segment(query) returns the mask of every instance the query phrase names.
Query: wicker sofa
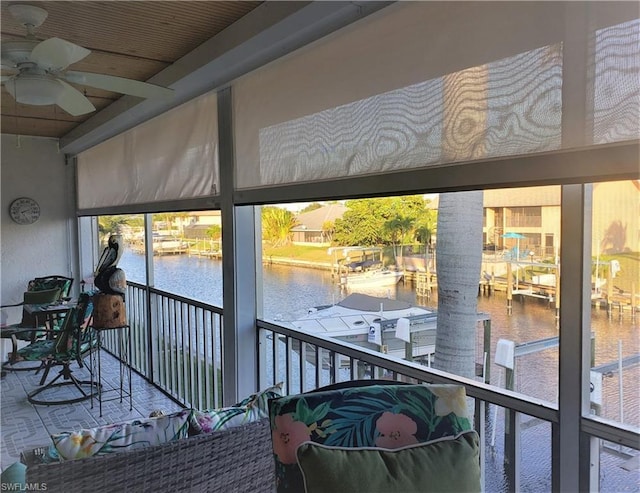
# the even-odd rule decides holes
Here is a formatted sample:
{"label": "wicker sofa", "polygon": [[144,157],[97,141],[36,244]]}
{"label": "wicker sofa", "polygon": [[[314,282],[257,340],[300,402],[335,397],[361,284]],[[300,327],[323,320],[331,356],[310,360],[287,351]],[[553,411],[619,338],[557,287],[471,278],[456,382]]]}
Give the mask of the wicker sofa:
{"label": "wicker sofa", "polygon": [[267,418],[227,430],[192,437],[130,451],[46,464],[38,463],[36,449],[23,453],[22,460],[27,465],[26,478],[27,484],[46,484],[47,492],[139,492],[143,491],[164,492],[271,492],[275,489],[274,469],[269,422]]}

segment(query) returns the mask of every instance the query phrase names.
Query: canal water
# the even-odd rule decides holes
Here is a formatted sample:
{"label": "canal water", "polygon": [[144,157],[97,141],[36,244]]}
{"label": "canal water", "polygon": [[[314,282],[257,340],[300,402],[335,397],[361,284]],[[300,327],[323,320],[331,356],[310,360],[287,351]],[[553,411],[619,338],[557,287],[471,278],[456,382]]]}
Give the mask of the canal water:
{"label": "canal water", "polygon": [[[265,265],[262,272],[263,298],[263,318],[267,320],[292,320],[304,314],[310,307],[338,302],[347,294],[338,286],[327,271],[279,265]],[[521,302],[514,300],[512,314],[507,314],[505,293],[497,293],[492,296],[479,296],[478,310],[489,314],[491,319],[491,384],[504,387],[505,370],[493,362],[497,340],[506,338],[518,344],[558,336],[555,311],[544,301],[531,298]],[[154,257],[155,287],[217,306],[222,306],[222,261],[177,255]],[[629,311],[620,318],[617,313],[610,318],[606,311],[593,308],[591,315],[592,340],[595,345],[594,366],[617,362],[620,350],[623,358],[640,353],[640,329],[637,318],[632,322]],[[640,427],[640,364],[623,369],[621,397],[618,371],[609,372],[602,377],[601,416]],[[515,390],[532,397],[557,403],[558,373],[558,347],[551,347],[542,351],[517,358],[515,372]],[[551,430],[548,424],[538,424],[524,415],[522,443],[536,443],[534,447],[523,447],[522,467],[523,491],[548,491],[550,487],[550,452]],[[610,453],[601,453],[601,491],[640,491],[638,472],[628,472],[621,468],[622,460]],[[489,491],[503,490],[500,459],[503,455],[502,433],[505,410],[491,407],[488,413],[488,437],[495,433],[493,452],[496,458],[495,470],[487,472]],[[373,295],[386,296],[437,309],[437,293],[429,300],[416,297],[412,284],[400,282],[395,287],[366,292]],[[130,281],[144,283],[144,257],[126,250],[119,264]],[[482,359],[482,333],[478,330],[477,345],[478,360]]]}

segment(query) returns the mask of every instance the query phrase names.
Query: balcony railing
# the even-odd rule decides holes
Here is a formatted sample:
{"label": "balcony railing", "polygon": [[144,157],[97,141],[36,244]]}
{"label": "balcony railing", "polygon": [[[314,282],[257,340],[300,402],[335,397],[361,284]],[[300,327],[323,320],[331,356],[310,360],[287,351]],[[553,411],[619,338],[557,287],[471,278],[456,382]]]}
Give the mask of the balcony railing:
{"label": "balcony railing", "polygon": [[[412,362],[407,361],[331,338],[315,335],[257,319],[259,384],[262,388],[282,381],[285,394],[305,392],[328,384],[364,378],[381,378],[409,382],[463,384],[473,404],[475,427],[481,436],[483,476],[487,488],[496,491],[516,491],[528,487],[520,484],[524,476],[535,482],[536,488],[557,489],[558,472],[555,459],[559,437],[559,412],[555,404],[490,385],[480,381],[458,377]],[[220,407],[222,400],[222,371],[221,334],[223,320],[222,309],[129,281],[126,301],[129,323],[133,328],[132,350],[129,360],[135,370],[183,405],[202,409]],[[599,445],[599,438],[613,444],[623,453],[638,450],[639,434],[635,428],[592,417],[582,419],[580,426],[586,440]],[[116,355],[116,337],[106,337],[103,346]],[[591,458],[587,451],[579,460],[588,464]],[[597,471],[590,481],[598,481]],[[521,448],[520,443],[536,445]]]}
{"label": "balcony railing", "polygon": [[[126,301],[128,321],[132,329],[131,354],[129,360],[133,368],[171,397],[185,406],[201,409],[220,407],[222,400],[221,373],[221,344],[222,312],[220,308],[133,282],[128,282]],[[103,339],[103,347],[116,356],[117,340],[114,334]]]}

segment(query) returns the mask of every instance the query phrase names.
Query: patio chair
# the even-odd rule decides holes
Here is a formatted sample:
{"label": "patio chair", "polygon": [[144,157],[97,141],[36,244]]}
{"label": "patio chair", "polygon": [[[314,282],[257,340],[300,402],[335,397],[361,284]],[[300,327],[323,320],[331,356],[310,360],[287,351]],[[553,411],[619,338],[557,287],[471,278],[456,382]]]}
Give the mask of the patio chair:
{"label": "patio chair", "polygon": [[[82,293],[76,306],[71,308],[65,317],[62,326],[59,330],[45,330],[48,337],[42,340],[38,340],[17,351],[16,360],[38,361],[44,364],[44,373],[39,383],[41,387],[28,394],[28,401],[34,404],[50,405],[74,403],[90,398],[99,384],[92,379],[88,380],[80,380],[72,374],[71,365],[75,360],[81,369],[84,365],[84,358],[97,348],[97,340],[90,323],[93,306],[90,293]],[[70,396],[66,394],[59,398],[58,394],[51,399],[37,397],[45,391],[63,386],[72,386],[77,392]],[[55,366],[62,366],[57,376],[45,384],[50,370]]]}
{"label": "patio chair", "polygon": [[[16,307],[31,304],[42,304],[55,303],[68,295],[73,280],[62,276],[51,276],[47,278],[37,278],[29,282],[29,289],[23,295],[23,302],[10,305],[3,305],[0,308]],[[17,350],[18,340],[34,342],[42,333],[34,330],[25,331],[25,329],[35,329],[40,328],[44,329],[43,325],[38,326],[36,322],[36,317],[29,313],[23,307],[21,321],[18,323],[0,327],[0,337],[4,339],[12,339],[12,350],[11,354],[15,354]],[[37,369],[39,366],[15,366],[9,361],[2,363],[2,370],[17,371],[23,371]],[[55,329],[55,326],[50,328]]]}
{"label": "patio chair", "polygon": [[60,298],[64,299],[69,297],[73,283],[73,278],[60,275],[49,275],[51,276],[37,277],[35,278],[28,283],[28,291],[37,291],[60,288]]}

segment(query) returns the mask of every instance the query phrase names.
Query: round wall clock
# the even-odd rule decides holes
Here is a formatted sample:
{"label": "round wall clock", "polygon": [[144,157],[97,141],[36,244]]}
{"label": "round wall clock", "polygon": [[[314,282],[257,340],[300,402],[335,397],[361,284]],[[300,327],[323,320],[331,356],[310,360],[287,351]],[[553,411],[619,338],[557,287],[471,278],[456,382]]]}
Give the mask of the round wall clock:
{"label": "round wall clock", "polygon": [[40,207],[34,199],[25,197],[21,197],[14,200],[10,205],[9,211],[11,219],[15,222],[22,225],[32,224],[38,220],[40,216]]}

